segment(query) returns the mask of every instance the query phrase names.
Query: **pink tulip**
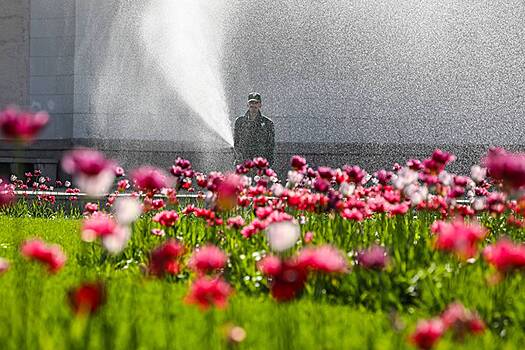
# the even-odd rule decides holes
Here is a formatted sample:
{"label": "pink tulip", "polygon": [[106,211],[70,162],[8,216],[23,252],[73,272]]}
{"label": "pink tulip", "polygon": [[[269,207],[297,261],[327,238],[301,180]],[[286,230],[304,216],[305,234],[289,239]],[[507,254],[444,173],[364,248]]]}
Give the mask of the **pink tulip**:
{"label": "pink tulip", "polygon": [[193,283],[185,299],[186,302],[190,304],[194,304],[205,310],[211,307],[224,308],[227,306],[229,296],[232,294],[232,289],[227,282],[220,278],[213,278],[206,276],[201,276],[195,281]]}
{"label": "pink tulip", "polygon": [[476,253],[478,243],[482,241],[487,234],[487,230],[481,226],[475,223],[467,224],[461,219],[457,219],[453,222],[449,223],[442,221],[437,221],[432,224],[431,231],[436,234],[435,247],[440,250],[452,252],[456,253],[460,258],[465,259],[473,257]]}
{"label": "pink tulip", "polygon": [[387,266],[389,259],[386,250],[382,246],[375,245],[367,249],[360,251],[357,256],[357,260],[359,264],[365,268],[370,269],[382,270]]}
{"label": "pink tulip", "polygon": [[153,218],[153,221],[159,223],[163,226],[167,227],[171,227],[175,225],[175,224],[179,218],[179,216],[176,211],[170,210],[166,210],[156,214]]}
{"label": "pink tulip", "polygon": [[0,128],[7,139],[16,141],[27,144],[33,141],[37,135],[47,124],[49,120],[49,115],[45,112],[32,113],[32,112],[21,111],[15,108],[8,108],[0,112]]}
{"label": "pink tulip", "polygon": [[10,264],[8,260],[3,258],[0,258],[0,275],[1,275],[10,269]]}
{"label": "pink tulip", "polygon": [[209,273],[217,271],[223,268],[227,261],[227,256],[217,247],[212,245],[208,245],[201,248],[195,251],[192,256],[189,263],[189,267],[193,270],[200,273]]}
{"label": "pink tulip", "polygon": [[322,245],[324,246],[306,248],[301,251],[298,257],[298,262],[300,265],[315,271],[330,273],[342,273],[347,272],[348,266],[346,257],[337,249],[329,245]]}
{"label": "pink tulip", "polygon": [[85,148],[81,148],[67,152],[62,159],[62,167],[67,174],[74,175],[79,175],[94,176],[98,175],[102,172],[109,169],[114,173],[114,164],[112,161],[105,158],[104,154],[96,150]]}
{"label": "pink tulip", "polygon": [[484,165],[486,166],[488,175],[497,181],[501,181],[507,190],[519,189],[525,185],[525,153],[509,153],[503,149],[499,148],[494,148],[489,150],[488,154],[484,160]]}
{"label": "pink tulip", "polygon": [[240,216],[235,216],[237,217],[232,217],[227,219],[227,223],[228,227],[238,229],[243,226],[244,226],[245,222],[243,218]]}
{"label": "pink tulip", "polygon": [[112,185],[115,177],[114,162],[105,158],[105,157],[100,151],[85,148],[81,148],[66,153],[62,160],[62,167],[65,172],[73,176],[75,181],[79,188],[89,196],[98,197],[107,193]]}
{"label": "pink tulip", "polygon": [[13,203],[16,199],[16,195],[14,191],[14,185],[6,183],[1,182],[2,180],[0,179],[0,208],[6,206],[8,206]]}
{"label": "pink tulip", "polygon": [[164,188],[169,186],[168,178],[165,172],[160,169],[148,166],[144,166],[139,168],[132,171],[131,176],[133,180],[134,185],[139,189],[143,191],[154,193],[159,192]]}
{"label": "pink tulip", "polygon": [[44,242],[38,239],[31,239],[25,241],[22,245],[21,250],[21,254],[25,257],[30,260],[35,260],[47,265],[48,271],[51,273],[55,273],[61,269],[64,265],[67,259],[60,246],[55,244],[51,245],[48,245]]}
{"label": "pink tulip", "polygon": [[451,303],[440,317],[446,330],[453,330],[455,338],[463,338],[467,332],[468,333],[478,334],[484,332],[485,328],[485,324],[479,317],[477,314],[468,310],[460,303]]}
{"label": "pink tulip", "polygon": [[507,272],[516,269],[525,269],[525,245],[521,244],[515,244],[506,239],[501,239],[496,243],[488,246],[484,249],[483,254],[484,257],[487,262],[495,267],[499,272]]}
{"label": "pink tulip", "polygon": [[109,215],[98,212],[83,220],[81,230],[81,236],[84,241],[88,242],[92,242],[98,238],[102,239],[102,244],[106,250],[113,254],[121,252],[125,247],[130,238],[131,233],[129,228],[118,224],[116,220]]}

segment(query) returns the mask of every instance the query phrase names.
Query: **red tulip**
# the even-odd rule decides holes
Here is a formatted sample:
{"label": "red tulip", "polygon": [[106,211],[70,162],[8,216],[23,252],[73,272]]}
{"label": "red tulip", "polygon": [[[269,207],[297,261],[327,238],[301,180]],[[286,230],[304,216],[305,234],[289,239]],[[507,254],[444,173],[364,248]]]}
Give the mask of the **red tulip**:
{"label": "red tulip", "polygon": [[298,296],[304,288],[308,274],[306,267],[295,259],[281,260],[277,257],[269,256],[262,259],[258,265],[259,269],[262,273],[271,278],[270,283],[270,290],[273,298],[280,302],[290,301]]}
{"label": "red tulip", "polygon": [[303,171],[307,164],[305,159],[302,157],[297,155],[293,155],[291,159],[291,166],[294,170],[299,171]]}
{"label": "red tulip", "polygon": [[425,349],[423,350],[431,349],[442,336],[445,330],[444,324],[441,319],[432,319],[430,320],[420,320],[416,326],[416,330],[412,333],[410,337],[410,341],[420,349]]}
{"label": "red tulip", "polygon": [[68,295],[70,304],[74,313],[77,314],[94,314],[106,301],[106,290],[105,285],[101,282],[94,282],[92,283],[84,283],[77,287],[69,290]]}
{"label": "red tulip", "polygon": [[153,275],[160,277],[167,274],[170,275],[177,275],[180,271],[179,259],[183,255],[184,251],[184,247],[179,243],[172,239],[162,245],[158,247],[151,253],[151,257],[149,267],[149,272]]}

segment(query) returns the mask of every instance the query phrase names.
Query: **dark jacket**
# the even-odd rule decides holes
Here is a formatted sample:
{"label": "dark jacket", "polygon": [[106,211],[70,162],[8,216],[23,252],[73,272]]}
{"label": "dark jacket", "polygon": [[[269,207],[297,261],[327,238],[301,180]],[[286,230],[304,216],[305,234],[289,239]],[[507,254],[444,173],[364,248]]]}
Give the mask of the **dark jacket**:
{"label": "dark jacket", "polygon": [[273,164],[275,143],[274,124],[270,119],[260,113],[254,119],[250,119],[248,111],[245,115],[240,117],[235,120],[234,135],[234,146],[236,153],[236,162],[239,163],[247,159],[252,159],[259,156],[267,159],[271,165]]}

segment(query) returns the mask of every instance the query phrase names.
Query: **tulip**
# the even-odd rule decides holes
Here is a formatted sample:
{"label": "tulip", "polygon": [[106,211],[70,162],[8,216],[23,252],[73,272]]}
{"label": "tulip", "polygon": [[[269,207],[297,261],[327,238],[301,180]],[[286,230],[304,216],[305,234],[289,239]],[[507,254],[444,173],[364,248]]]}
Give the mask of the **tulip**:
{"label": "tulip", "polygon": [[318,247],[306,248],[301,251],[298,257],[298,263],[302,266],[311,270],[327,273],[343,273],[348,271],[348,265],[345,256],[337,249],[329,245],[324,245]]}
{"label": "tulip", "polygon": [[150,193],[160,192],[163,188],[169,186],[168,178],[166,174],[160,169],[148,166],[144,166],[134,170],[130,173],[133,180],[133,184],[140,190]]}
{"label": "tulip", "polygon": [[62,167],[65,172],[73,176],[79,188],[88,195],[94,197],[98,197],[107,193],[112,185],[115,177],[114,163],[110,160],[106,159],[104,155],[100,152],[95,150],[85,148],[81,148],[66,153],[62,159]]}
{"label": "tulip", "polygon": [[85,314],[94,314],[100,307],[106,303],[106,290],[105,285],[101,282],[94,282],[92,283],[83,283],[77,287],[69,290],[68,294],[70,305],[74,313],[78,315]]}
{"label": "tulip", "polygon": [[512,270],[525,268],[525,245],[521,244],[515,244],[506,239],[501,239],[496,243],[486,247],[483,252],[483,256],[488,263],[493,266],[499,271],[504,273]]}
{"label": "tulip", "polygon": [[1,275],[10,269],[10,264],[8,260],[3,258],[0,258],[0,275]]}
{"label": "tulip", "polygon": [[195,281],[193,283],[186,296],[185,301],[190,304],[194,304],[205,310],[211,307],[224,308],[227,306],[229,296],[232,294],[232,289],[227,282],[220,278],[213,278],[206,276],[201,276]]}
{"label": "tulip", "polygon": [[278,222],[274,222],[269,224],[266,229],[266,232],[269,244],[272,250],[276,252],[282,252],[291,248],[296,244],[298,239],[300,236],[300,228],[298,224],[292,221],[282,221]]}
{"label": "tulip", "polygon": [[55,273],[61,269],[64,265],[67,259],[65,255],[60,246],[55,244],[49,245],[42,241],[38,239],[30,239],[25,241],[22,245],[21,250],[21,254],[29,260],[35,260],[47,265],[48,271],[51,273]]}
{"label": "tulip", "polygon": [[149,271],[152,275],[156,276],[161,277],[165,275],[175,275],[179,273],[180,269],[179,260],[182,256],[184,252],[184,247],[178,242],[172,239],[170,239],[165,243],[157,248],[151,253],[151,257],[149,267]]}
{"label": "tulip", "polygon": [[0,129],[4,135],[9,140],[11,140],[25,144],[31,143],[35,139],[37,135],[47,124],[49,120],[49,115],[45,112],[32,113],[32,112],[21,111],[15,108],[10,107],[0,112]]}
{"label": "tulip", "polygon": [[367,249],[360,251],[357,255],[357,260],[360,266],[362,266],[367,269],[371,269],[380,270],[384,269],[388,265],[389,258],[386,251],[382,246],[375,245]]}
{"label": "tulip", "polygon": [[420,320],[416,326],[416,330],[412,333],[410,337],[410,341],[420,349],[425,349],[423,350],[431,349],[442,336],[443,336],[445,329],[443,322],[439,319],[433,319],[429,320]]}
{"label": "tulip", "polygon": [[195,251],[189,262],[189,267],[193,270],[202,274],[210,273],[223,269],[227,261],[227,256],[217,247],[212,245],[208,245],[201,248]]}
{"label": "tulip", "polygon": [[171,227],[175,225],[175,224],[179,218],[179,216],[176,211],[170,210],[165,210],[155,215],[152,220],[159,223],[163,226],[167,227]]}

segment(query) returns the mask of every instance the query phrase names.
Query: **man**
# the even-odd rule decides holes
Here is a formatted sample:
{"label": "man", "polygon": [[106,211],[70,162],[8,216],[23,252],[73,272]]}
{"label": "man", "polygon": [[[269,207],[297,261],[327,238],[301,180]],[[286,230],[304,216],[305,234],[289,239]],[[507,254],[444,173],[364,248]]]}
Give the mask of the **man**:
{"label": "man", "polygon": [[235,120],[234,133],[234,147],[236,155],[236,164],[248,159],[252,159],[256,157],[263,157],[267,159],[271,166],[274,160],[274,151],[275,145],[274,126],[273,122],[267,117],[262,115],[260,111],[262,105],[261,100],[261,96],[258,92],[253,92],[248,95],[248,110],[245,115],[240,117]]}

